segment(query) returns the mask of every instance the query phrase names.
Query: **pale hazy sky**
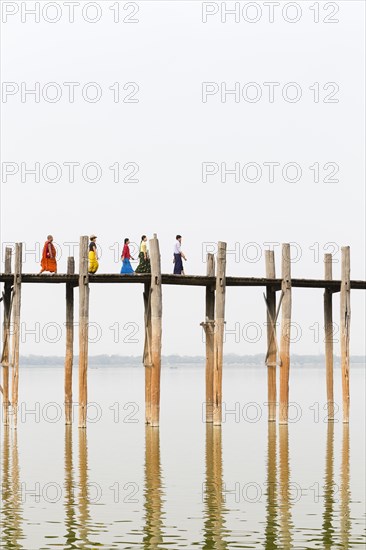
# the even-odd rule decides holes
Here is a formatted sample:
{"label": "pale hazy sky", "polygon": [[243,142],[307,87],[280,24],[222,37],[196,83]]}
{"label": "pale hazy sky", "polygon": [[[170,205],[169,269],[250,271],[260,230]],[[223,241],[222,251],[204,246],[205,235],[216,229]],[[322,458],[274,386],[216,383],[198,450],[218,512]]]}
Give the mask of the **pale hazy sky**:
{"label": "pale hazy sky", "polygon": [[[322,2],[294,2],[292,8],[275,7],[272,24],[266,2],[238,3],[241,11],[221,22],[220,2],[161,1],[119,2],[120,12],[116,12],[117,2],[102,1],[84,9],[85,18],[100,20],[92,24],[83,18],[82,9],[89,3],[82,0],[75,5],[74,22],[69,23],[70,9],[64,2],[53,2],[37,24],[26,9],[34,8],[34,2],[2,2],[2,135],[1,242],[23,241],[27,250],[23,272],[36,272],[39,268],[39,250],[49,232],[60,246],[59,272],[65,272],[70,243],[78,243],[80,234],[96,233],[103,252],[99,272],[119,272],[118,247],[126,235],[136,243],[142,233],[159,235],[164,273],[172,271],[172,250],[176,233],[182,233],[187,273],[205,274],[204,253],[220,239],[228,243],[227,275],[264,276],[264,243],[294,242],[293,277],[323,277],[323,253],[335,252],[334,279],[340,276],[340,246],[351,245],[351,279],[365,279],[364,168],[364,3],[360,1]],[[91,327],[90,353],[137,355],[143,351],[143,315],[142,288],[138,285],[91,286],[90,320],[101,328]],[[23,340],[21,354],[62,354],[64,349],[64,285],[23,286],[22,302]],[[204,320],[204,288],[163,287],[163,354],[204,354],[200,322]],[[264,289],[227,289],[227,331],[226,352],[244,354],[266,352]],[[322,290],[293,289],[294,343],[292,353],[323,353],[322,314]],[[365,353],[365,291],[353,291],[352,296],[351,354]],[[221,163],[229,169],[240,168],[239,182],[232,173],[221,182]],[[82,167],[93,162],[103,171],[98,181],[91,182],[97,172]],[[217,172],[202,182],[202,163]],[[24,170],[33,168],[40,162],[40,182]],[[40,85],[39,103],[25,91]],[[339,295],[335,295],[334,321],[339,320]],[[67,163],[79,163],[72,182]],[[75,102],[69,102],[70,83],[74,81]],[[273,181],[269,181],[269,163],[276,163]],[[276,246],[277,272],[280,276],[280,248]],[[118,94],[136,102],[113,102]],[[61,173],[56,172],[48,163],[58,163]],[[94,93],[102,93],[99,101],[93,103]],[[203,85],[211,94],[202,99]],[[202,14],[215,11],[203,23]],[[225,89],[239,92],[221,96]],[[115,170],[120,165],[119,182]]]}

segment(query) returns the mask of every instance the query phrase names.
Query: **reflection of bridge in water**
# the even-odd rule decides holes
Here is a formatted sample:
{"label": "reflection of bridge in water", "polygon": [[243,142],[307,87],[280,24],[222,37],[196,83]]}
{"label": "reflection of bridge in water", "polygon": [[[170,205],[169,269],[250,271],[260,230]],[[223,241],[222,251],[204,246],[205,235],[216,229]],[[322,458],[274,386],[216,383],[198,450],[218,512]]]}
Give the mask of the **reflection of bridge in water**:
{"label": "reflection of bridge in water", "polygon": [[[98,520],[98,506],[93,506],[95,499],[90,493],[87,435],[85,430],[78,431],[78,458],[75,466],[73,458],[72,427],[66,425],[65,432],[64,472],[64,486],[65,534],[62,538],[67,549],[105,547],[102,538],[108,527]],[[292,497],[291,466],[288,427],[268,423],[266,498],[263,545],[267,550],[280,549],[289,550],[295,546],[293,515],[298,499]],[[338,492],[335,481],[334,424],[328,422],[327,429],[324,486],[319,488],[319,498],[323,511],[319,528],[310,529],[301,536],[303,541],[313,544],[317,541],[326,550],[334,547],[349,548],[351,543],[350,486],[350,448],[348,423],[342,425],[342,446],[340,456],[340,487]],[[202,539],[198,546],[204,549],[227,549],[235,539],[235,534],[227,527],[231,511],[225,501],[225,477],[222,450],[222,428],[206,424],[206,469],[202,503],[203,509]],[[2,507],[1,511],[2,539],[3,548],[28,549],[22,492],[22,484],[17,445],[17,431],[5,426],[2,444]],[[174,537],[166,530],[164,507],[169,507],[162,481],[162,468],[160,458],[159,431],[145,427],[145,457],[144,526],[141,535],[141,548],[155,550],[174,542]],[[179,536],[179,546],[185,545],[183,539]],[[39,525],[43,536],[45,527]],[[43,515],[44,504],[40,503]],[[299,538],[299,527],[295,535]],[[197,486],[197,495],[201,492]],[[29,484],[34,487],[34,480]],[[119,542],[122,535],[118,533]],[[130,534],[123,534],[129,538]]]}
{"label": "reflection of bridge in water", "polygon": [[[222,416],[222,380],[226,287],[264,287],[266,291],[265,299],[267,320],[267,349],[266,362],[268,374],[268,399],[269,421],[276,420],[277,393],[276,384],[276,365],[280,364],[279,419],[281,424],[287,424],[288,420],[292,288],[324,288],[324,311],[326,378],[328,420],[334,419],[333,370],[333,325],[332,294],[340,291],[340,338],[342,377],[343,421],[349,422],[349,351],[350,329],[350,289],[366,289],[366,281],[350,280],[350,247],[342,247],[341,280],[332,280],[332,255],[326,254],[324,260],[325,270],[323,279],[295,279],[291,277],[290,244],[282,245],[281,278],[276,278],[274,251],[266,251],[266,278],[232,277],[226,276],[226,243],[219,242],[216,263],[213,254],[207,254],[207,276],[186,276],[161,273],[159,243],[156,235],[150,240],[151,274],[133,275],[107,274],[88,275],[88,237],[80,237],[80,251],[79,274],[75,274],[75,258],[69,257],[67,274],[39,275],[22,273],[22,243],[17,243],[15,249],[15,265],[13,274],[11,265],[12,249],[6,247],[5,260],[5,272],[0,275],[0,281],[4,283],[3,301],[4,305],[4,341],[2,357],[3,385],[3,406],[5,423],[8,423],[9,399],[9,367],[11,367],[11,401],[15,423],[18,404],[20,322],[21,292],[23,284],[65,284],[66,290],[65,423],[71,423],[72,398],[72,377],[74,326],[74,288],[79,287],[79,427],[86,428],[88,347],[89,297],[91,284],[116,284],[123,283],[144,285],[145,340],[143,358],[145,369],[145,395],[146,423],[155,426],[159,426],[162,328],[162,285],[200,286],[206,289],[205,320],[202,324],[206,334],[206,421],[221,426]],[[276,322],[282,307],[282,317],[279,344],[277,340]],[[276,308],[276,291],[282,292]],[[11,342],[10,325],[11,317],[13,321],[13,333]]]}

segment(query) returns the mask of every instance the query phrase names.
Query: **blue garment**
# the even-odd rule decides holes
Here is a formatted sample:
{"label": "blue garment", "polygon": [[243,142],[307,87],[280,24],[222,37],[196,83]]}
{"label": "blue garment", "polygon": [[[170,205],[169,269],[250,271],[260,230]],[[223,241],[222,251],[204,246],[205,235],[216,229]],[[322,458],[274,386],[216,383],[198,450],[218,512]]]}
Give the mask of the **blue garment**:
{"label": "blue garment", "polygon": [[122,263],[122,265],[120,273],[123,274],[133,274],[134,272],[129,259],[125,258]]}
{"label": "blue garment", "polygon": [[183,266],[181,254],[174,253],[174,269],[173,273],[181,275],[183,271]]}

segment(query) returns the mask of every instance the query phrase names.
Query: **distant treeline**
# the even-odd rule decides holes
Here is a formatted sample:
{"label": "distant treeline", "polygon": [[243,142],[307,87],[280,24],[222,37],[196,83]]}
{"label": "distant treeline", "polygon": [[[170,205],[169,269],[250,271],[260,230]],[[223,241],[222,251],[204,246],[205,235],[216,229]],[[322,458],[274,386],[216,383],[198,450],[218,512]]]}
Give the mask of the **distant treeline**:
{"label": "distant treeline", "polygon": [[[104,354],[89,357],[89,365],[96,365],[127,366],[138,366],[142,364],[142,356],[133,356],[111,355]],[[250,355],[224,354],[224,363],[234,365],[257,366],[264,366],[265,354]],[[27,355],[21,357],[20,363],[24,365],[51,366],[58,366],[64,364],[64,357],[58,356]],[[162,365],[205,365],[205,356],[191,356],[169,355],[167,356],[162,356]],[[314,365],[321,365],[325,364],[325,359],[324,355],[299,355],[293,354],[291,357],[291,366]],[[350,357],[352,364],[366,364],[366,356],[355,356]],[[334,356],[334,365],[340,365],[340,356]],[[74,356],[74,364],[78,363],[78,357]]]}

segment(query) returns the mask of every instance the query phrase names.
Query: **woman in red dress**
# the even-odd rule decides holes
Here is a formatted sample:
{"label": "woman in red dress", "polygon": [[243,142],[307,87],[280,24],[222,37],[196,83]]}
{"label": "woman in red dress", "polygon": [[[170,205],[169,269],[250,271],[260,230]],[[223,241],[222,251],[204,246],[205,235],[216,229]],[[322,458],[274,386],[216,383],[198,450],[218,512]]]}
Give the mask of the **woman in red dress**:
{"label": "woman in red dress", "polygon": [[128,238],[124,238],[124,245],[122,255],[121,257],[122,261],[122,265],[120,273],[123,274],[131,274],[135,273],[131,265],[130,260],[131,258],[132,260],[135,258],[132,258],[130,253],[129,244],[130,242]]}

